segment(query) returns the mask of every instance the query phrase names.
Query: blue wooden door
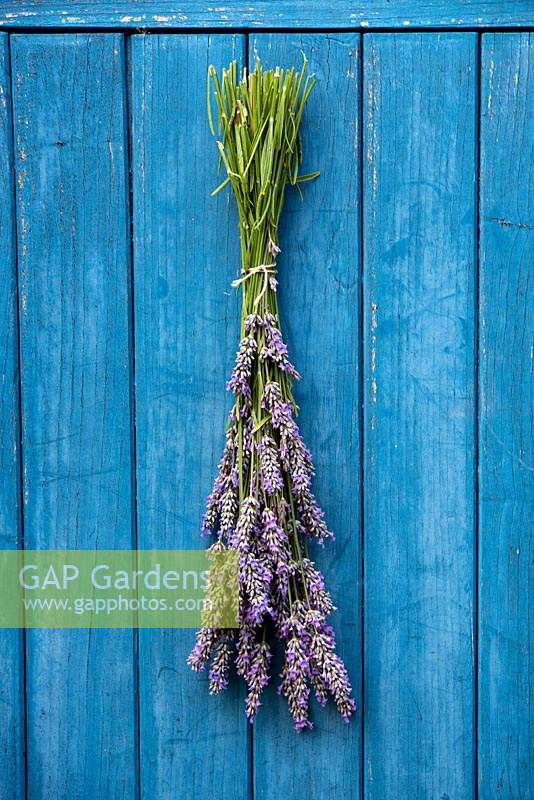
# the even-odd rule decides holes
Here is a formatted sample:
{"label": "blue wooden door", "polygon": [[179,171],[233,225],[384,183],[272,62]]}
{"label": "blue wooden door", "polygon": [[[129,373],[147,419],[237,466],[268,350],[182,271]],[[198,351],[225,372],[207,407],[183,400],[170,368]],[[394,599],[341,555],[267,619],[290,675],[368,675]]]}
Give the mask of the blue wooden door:
{"label": "blue wooden door", "polygon": [[305,163],[322,177],[306,188],[304,200],[288,195],[283,223],[280,265],[282,323],[302,379],[297,392],[303,431],[317,462],[317,493],[337,540],[315,554],[338,605],[333,625],[356,692],[358,715],[348,727],[330,710],[314,710],[315,731],[297,736],[273,680],[255,727],[246,724],[242,688],[236,683],[223,697],[208,697],[206,682],[184,665],[194,634],[186,630],[0,631],[0,800],[169,800],[180,797],[216,800],[534,800],[534,416],[534,275],[533,271],[534,9],[531,2],[414,2],[226,4],[155,2],[80,3],[27,1],[0,7],[0,250],[1,381],[0,386],[0,543],[2,548],[197,548],[203,506],[223,444],[228,399],[224,391],[238,337],[238,296],[229,286],[239,270],[237,218],[230,196],[209,197],[217,181],[216,155],[204,112],[207,65],[252,64],[257,54],[266,66],[299,64],[304,50],[317,79],[303,125]]}

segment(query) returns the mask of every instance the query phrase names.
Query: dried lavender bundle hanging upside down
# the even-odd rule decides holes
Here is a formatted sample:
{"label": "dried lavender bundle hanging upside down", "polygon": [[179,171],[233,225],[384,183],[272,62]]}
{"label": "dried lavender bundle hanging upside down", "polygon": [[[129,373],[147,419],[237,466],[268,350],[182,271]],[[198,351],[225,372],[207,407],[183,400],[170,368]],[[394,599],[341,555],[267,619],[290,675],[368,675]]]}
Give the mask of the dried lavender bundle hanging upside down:
{"label": "dried lavender bundle hanging upside down", "polygon": [[[279,692],[286,697],[297,731],[312,727],[309,717],[309,698],[312,690],[323,706],[331,696],[346,722],[355,709],[346,668],[335,650],[334,632],[325,620],[334,608],[320,572],[308,556],[308,540],[321,542],[332,537],[311,488],[314,471],[311,455],[303,441],[295,417],[298,410],[291,392],[292,381],[300,378],[289,358],[279,325],[276,272],[278,229],[287,183],[297,186],[319,174],[298,175],[301,153],[299,130],[302,114],[315,81],[306,76],[306,61],[301,71],[262,71],[259,61],[252,72],[238,79],[235,61],[219,77],[210,66],[207,91],[213,83],[221,140],[216,143],[228,176],[214,193],[231,184],[238,205],[243,275],[235,283],[243,292],[241,335],[235,366],[228,384],[236,399],[228,423],[225,449],[203,521],[203,532],[217,536],[211,550],[236,549],[239,555],[239,629],[201,628],[188,662],[196,672],[209,664],[210,692],[218,693],[228,686],[231,663],[247,683],[246,714],[252,722],[259,709],[262,691],[268,682],[273,638],[281,641],[285,656]],[[208,98],[210,126],[214,130]]]}

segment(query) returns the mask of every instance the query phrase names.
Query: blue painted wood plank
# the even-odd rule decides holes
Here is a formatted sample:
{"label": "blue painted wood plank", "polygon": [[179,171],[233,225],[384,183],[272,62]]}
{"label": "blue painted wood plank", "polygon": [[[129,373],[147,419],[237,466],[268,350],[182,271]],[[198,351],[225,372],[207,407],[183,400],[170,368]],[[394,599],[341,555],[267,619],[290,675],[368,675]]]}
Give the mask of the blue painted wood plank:
{"label": "blue painted wood plank", "polygon": [[361,704],[360,699],[361,667],[360,430],[360,200],[359,119],[360,97],[360,38],[358,34],[263,34],[251,39],[249,63],[257,52],[265,66],[300,67],[304,51],[317,78],[303,121],[304,171],[322,170],[319,180],[305,185],[303,202],[294,191],[288,190],[281,231],[280,282],[281,318],[291,355],[303,377],[296,387],[296,398],[301,408],[300,422],[304,437],[314,457],[317,471],[315,490],[337,540],[312,551],[338,609],[331,618],[337,634],[338,646],[352,680],[359,709],[353,721],[347,726],[333,708],[313,707],[314,730],[298,736],[294,730],[285,699],[278,696],[275,689],[279,682],[276,672],[254,728],[255,800],[302,799],[352,800],[360,797]]}
{"label": "blue painted wood plank", "polygon": [[[0,278],[0,397],[0,549],[16,549],[21,547],[20,426],[19,401],[18,340],[16,249],[14,201],[12,114],[10,78],[10,61],[8,35],[0,35],[0,261],[2,265]],[[18,631],[1,630],[0,635],[0,773],[0,800],[18,800],[25,795],[24,647],[23,634]]]}
{"label": "blue painted wood plank", "polygon": [[209,0],[105,0],[78,2],[71,0],[12,0],[3,3],[0,12],[0,25],[15,27],[67,27],[82,26],[140,28],[272,28],[301,27],[340,29],[394,28],[449,27],[456,28],[477,27],[528,26],[534,23],[534,9],[531,0],[415,0],[371,0],[334,0],[321,4],[314,0],[228,0],[215,4]]}
{"label": "blue painted wood plank", "polygon": [[[30,548],[123,548],[132,546],[129,323],[128,318],[129,243],[128,238],[124,44],[120,35],[17,35],[12,38],[12,52],[21,336],[25,547]],[[136,796],[133,642],[131,631],[57,631],[28,631],[27,645],[28,791],[32,800],[73,797],[125,800]]]}
{"label": "blue painted wood plank", "polygon": [[534,37],[530,34],[482,36],[481,157],[480,192],[480,332],[479,369],[480,390],[479,467],[479,800],[531,800],[534,796],[534,630],[531,616],[534,602],[534,424],[532,409],[534,390],[534,198],[533,175],[534,153]]}
{"label": "blue painted wood plank", "polygon": [[[137,466],[139,545],[143,548],[204,548],[207,544],[200,536],[201,517],[224,446],[225,423],[230,401],[225,389],[239,337],[237,293],[229,286],[240,270],[237,216],[228,193],[211,199],[210,192],[219,183],[216,146],[208,127],[206,108],[207,67],[211,62],[219,69],[235,58],[243,63],[245,37],[226,35],[133,36],[130,49],[133,171]],[[248,747],[243,692],[234,685],[219,697],[209,697],[206,677],[192,674],[185,661],[194,641],[194,631],[140,631],[141,797],[171,800],[180,796],[240,800],[248,797]]]}
{"label": "blue painted wood plank", "polygon": [[374,800],[473,797],[474,599],[474,446],[474,317],[476,194],[476,34],[370,34],[364,41],[364,131],[365,519],[364,542],[365,590],[365,797]]}

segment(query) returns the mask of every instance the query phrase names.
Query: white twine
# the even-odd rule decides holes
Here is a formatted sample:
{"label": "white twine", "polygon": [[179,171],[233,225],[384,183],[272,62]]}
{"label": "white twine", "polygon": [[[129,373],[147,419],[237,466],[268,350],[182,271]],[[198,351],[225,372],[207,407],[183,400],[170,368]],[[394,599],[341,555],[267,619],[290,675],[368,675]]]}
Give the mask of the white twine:
{"label": "white twine", "polygon": [[250,269],[246,270],[240,279],[237,279],[232,282],[232,287],[237,288],[243,283],[250,277],[255,274],[262,273],[264,274],[266,278],[270,275],[276,275],[276,263],[271,264],[265,264],[259,265]]}

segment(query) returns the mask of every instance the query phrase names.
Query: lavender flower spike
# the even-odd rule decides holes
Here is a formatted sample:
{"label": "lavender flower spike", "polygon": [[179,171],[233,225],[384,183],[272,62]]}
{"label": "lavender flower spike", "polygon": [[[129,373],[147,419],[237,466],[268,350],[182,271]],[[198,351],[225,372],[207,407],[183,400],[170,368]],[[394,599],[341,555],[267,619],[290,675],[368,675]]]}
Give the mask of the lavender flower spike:
{"label": "lavender flower spike", "polygon": [[261,704],[260,700],[263,690],[268,683],[269,679],[269,665],[271,658],[271,653],[268,645],[265,641],[258,645],[254,654],[252,660],[247,676],[248,690],[246,701],[246,714],[250,721],[253,722],[259,710]]}
{"label": "lavender flower spike", "polygon": [[251,390],[249,385],[252,369],[253,362],[257,351],[257,342],[253,336],[249,335],[242,339],[240,345],[236,358],[236,363],[231,377],[228,383],[228,388],[236,394],[249,395]]}

